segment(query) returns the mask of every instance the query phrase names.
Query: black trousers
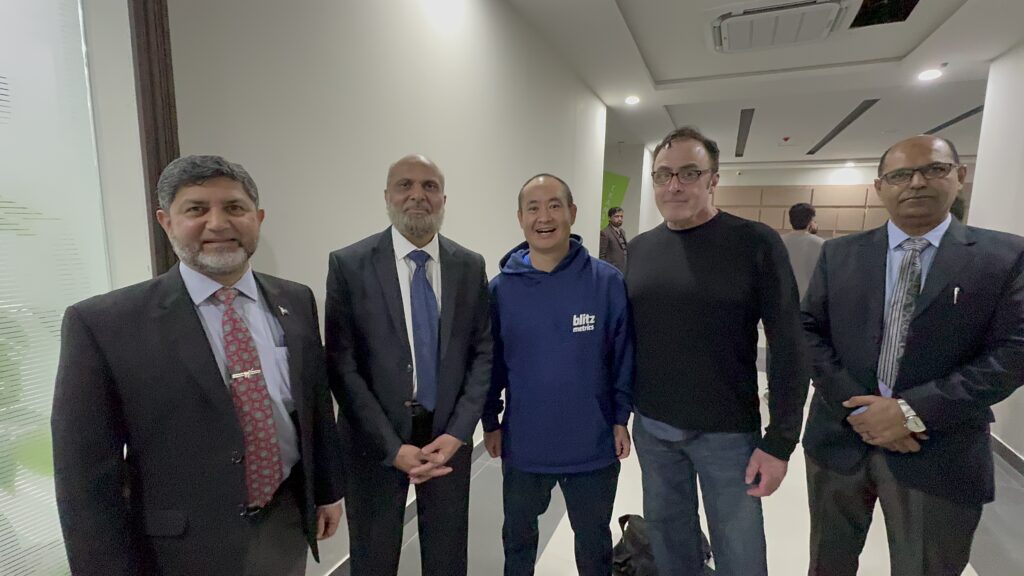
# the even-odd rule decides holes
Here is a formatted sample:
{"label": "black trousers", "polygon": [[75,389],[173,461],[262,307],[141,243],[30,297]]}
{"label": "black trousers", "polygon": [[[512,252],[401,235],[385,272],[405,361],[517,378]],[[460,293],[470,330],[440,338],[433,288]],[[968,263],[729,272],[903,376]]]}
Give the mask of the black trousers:
{"label": "black trousers", "polygon": [[553,488],[558,485],[562,490],[569,520],[574,533],[574,548],[577,571],[580,576],[611,576],[613,550],[610,526],[621,463],[616,463],[594,471],[564,474],[547,474],[522,471],[503,463],[503,502],[504,518],[502,534],[505,558],[504,576],[534,576],[539,541],[538,517],[548,509]]}
{"label": "black trousers", "polygon": [[306,538],[300,506],[303,499],[301,494],[303,486],[301,465],[296,465],[275,493],[272,499],[259,513],[248,518],[248,548],[244,576],[301,576],[305,574],[309,547]]}
{"label": "black trousers", "polygon": [[[406,474],[391,466],[384,465],[355,453],[350,459],[348,482],[347,512],[350,535],[351,576],[395,576],[398,572],[409,483]],[[423,576],[467,576],[468,523],[471,446],[462,446],[447,464],[454,469],[448,475],[430,480],[416,487],[416,501]],[[431,441],[432,414],[414,408],[412,444],[423,447]]]}
{"label": "black trousers", "polygon": [[962,505],[900,485],[889,470],[883,450],[875,447],[855,474],[844,475],[824,468],[808,457],[806,461],[811,520],[809,576],[857,576],[858,559],[863,549],[877,501],[881,504],[886,526],[892,576],[960,576],[969,562],[972,539],[982,513],[982,505]]}

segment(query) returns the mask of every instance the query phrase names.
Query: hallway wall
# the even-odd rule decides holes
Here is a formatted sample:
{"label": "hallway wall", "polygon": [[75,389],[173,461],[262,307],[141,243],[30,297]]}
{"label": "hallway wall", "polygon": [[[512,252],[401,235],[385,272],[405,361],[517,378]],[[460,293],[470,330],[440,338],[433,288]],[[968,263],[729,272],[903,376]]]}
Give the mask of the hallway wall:
{"label": "hallway wall", "polygon": [[[1019,106],[1024,97],[1024,43],[992,62],[990,69],[979,149],[970,223],[974,225],[1024,235],[1024,196],[1021,191],[1021,184],[1024,180],[1024,130],[1024,113]],[[1020,455],[1024,455],[1024,392],[1019,391],[994,408],[997,420],[993,427],[993,433]]]}
{"label": "hallway wall", "polygon": [[523,238],[515,217],[517,192],[527,177],[542,171],[562,176],[577,193],[578,224],[575,230],[596,254],[604,153],[605,107],[507,3],[496,0],[385,0],[374,2],[333,2],[302,0],[296,2],[169,0],[169,8],[181,153],[215,153],[246,165],[257,182],[267,214],[261,246],[254,259],[256,268],[308,284],[322,300],[329,252],[387,227],[383,196],[388,165],[407,153],[423,153],[435,160],[446,174],[447,214],[443,234],[485,255],[492,275],[501,256]]}

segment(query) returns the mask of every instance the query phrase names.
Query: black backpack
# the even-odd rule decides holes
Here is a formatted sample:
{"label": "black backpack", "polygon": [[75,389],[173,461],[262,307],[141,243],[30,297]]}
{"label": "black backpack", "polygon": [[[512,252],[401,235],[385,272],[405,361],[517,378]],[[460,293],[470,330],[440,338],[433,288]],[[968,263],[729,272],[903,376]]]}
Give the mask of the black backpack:
{"label": "black backpack", "polygon": [[[613,576],[659,576],[656,567],[648,536],[644,519],[638,515],[623,515],[618,520],[623,535],[613,550]],[[715,571],[706,564],[712,557],[710,544],[706,536],[702,534],[702,545],[705,561],[705,575],[713,575]]]}

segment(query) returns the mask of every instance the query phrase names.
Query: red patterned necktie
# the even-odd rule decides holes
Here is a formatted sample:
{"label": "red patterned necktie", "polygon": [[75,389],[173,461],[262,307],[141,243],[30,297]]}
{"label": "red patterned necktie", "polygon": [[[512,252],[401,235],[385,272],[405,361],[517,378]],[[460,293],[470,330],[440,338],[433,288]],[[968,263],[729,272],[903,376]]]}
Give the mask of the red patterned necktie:
{"label": "red patterned necktie", "polygon": [[239,291],[233,288],[221,288],[214,296],[225,305],[222,318],[225,353],[228,371],[231,376],[230,389],[237,415],[243,432],[248,500],[250,506],[265,506],[271,499],[283,479],[283,475],[276,426],[272,416],[271,400],[262,371],[258,352],[249,329],[233,305]]}

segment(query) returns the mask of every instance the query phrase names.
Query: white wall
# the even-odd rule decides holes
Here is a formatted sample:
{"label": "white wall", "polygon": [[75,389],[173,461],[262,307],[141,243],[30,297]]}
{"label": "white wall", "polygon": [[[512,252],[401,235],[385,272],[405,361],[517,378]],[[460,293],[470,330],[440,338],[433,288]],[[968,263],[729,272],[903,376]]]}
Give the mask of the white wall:
{"label": "white wall", "polygon": [[496,0],[391,0],[368,2],[252,2],[248,0],[170,0],[169,6],[181,153],[215,153],[246,165],[259,185],[267,216],[255,265],[259,269],[306,283],[322,298],[328,253],[387,227],[383,196],[387,166],[406,153],[423,153],[434,159],[446,174],[447,214],[443,234],[485,255],[491,275],[497,272],[497,260],[523,238],[515,217],[517,191],[528,176],[547,171],[564,178],[577,193],[578,215],[576,231],[596,254],[604,153],[605,107],[506,3]]}
{"label": "white wall", "polygon": [[608,142],[605,149],[604,160],[604,170],[630,178],[624,199],[621,205],[624,211],[623,229],[628,240],[639,234],[639,221],[642,186],[643,161],[645,149],[643,145],[637,144],[631,145]]}
{"label": "white wall", "polygon": [[[1024,130],[1024,117],[1019,104],[1024,100],[1024,43],[993,62],[990,68],[981,133],[970,218],[972,225],[1024,235],[1024,205],[1020,185],[1024,178]],[[997,421],[992,432],[1018,453],[1024,455],[1024,393],[1018,390],[1013,396],[995,407]]]}
{"label": "white wall", "polygon": [[654,196],[652,179],[650,175],[653,165],[653,155],[650,149],[644,148],[640,202],[640,212],[639,229],[641,233],[649,230],[661,224],[663,219],[657,207]]}
{"label": "white wall", "polygon": [[90,91],[103,206],[107,253],[111,286],[117,288],[152,278],[151,251],[147,220],[155,217],[146,210],[145,182],[143,170],[127,2],[81,2],[88,64]]}

